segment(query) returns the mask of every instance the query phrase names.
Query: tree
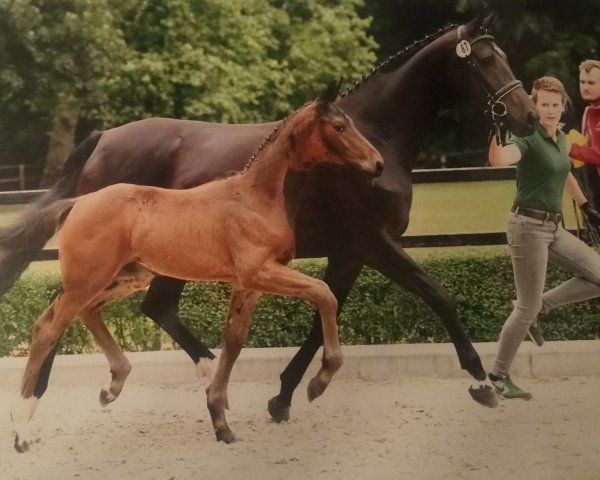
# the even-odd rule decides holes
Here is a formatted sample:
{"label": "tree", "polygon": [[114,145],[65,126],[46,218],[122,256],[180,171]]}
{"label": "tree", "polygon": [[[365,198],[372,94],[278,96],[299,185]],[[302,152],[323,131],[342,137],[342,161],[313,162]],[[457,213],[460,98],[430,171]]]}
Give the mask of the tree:
{"label": "tree", "polygon": [[[65,155],[72,147],[75,127],[80,110],[105,101],[98,83],[102,76],[111,75],[123,54],[125,46],[120,33],[114,26],[114,19],[107,0],[0,0],[0,107],[1,115],[0,126],[9,125],[15,116],[35,117],[39,119],[37,135],[48,135],[51,146],[47,164],[47,172],[50,178],[56,172]],[[16,150],[21,146],[13,143],[12,147]],[[32,138],[21,138],[26,142],[31,142]],[[59,150],[60,156],[54,155]]]}
{"label": "tree", "polygon": [[49,130],[51,139],[46,170],[50,179],[53,166],[62,163],[74,137],[77,120],[88,119],[95,128],[105,128],[149,116],[163,116],[233,122],[275,120],[313,97],[331,79],[342,76],[349,80],[356,79],[374,63],[376,45],[366,32],[371,19],[361,19],[356,12],[363,0],[77,0],[0,0],[0,106],[11,105],[2,128],[18,115],[37,116],[42,120],[35,134],[23,136],[31,143],[34,135],[40,139]]}
{"label": "tree", "polygon": [[[530,90],[533,80],[543,75],[552,75],[561,78],[576,105],[567,120],[571,124],[576,124],[581,117],[581,104],[577,87],[578,65],[584,58],[600,58],[600,1],[552,2],[545,0],[398,0],[394,2],[387,0],[371,0],[365,4],[366,13],[374,17],[370,31],[381,47],[377,55],[382,58],[443,25],[451,22],[458,23],[466,21],[478,14],[496,12],[498,16],[492,30],[497,42],[506,53],[515,76],[523,81],[526,90]],[[472,148],[485,149],[487,136],[480,114],[472,114],[462,108],[441,111],[425,148],[427,152],[435,154]],[[475,158],[473,165],[481,165],[483,157]],[[451,166],[466,166],[465,162]]]}
{"label": "tree", "polygon": [[[366,33],[370,20],[359,18],[354,8],[362,3],[356,0],[342,0],[337,2],[309,1],[227,0],[146,0],[141,2],[130,0],[120,7],[122,28],[131,54],[116,76],[105,81],[105,88],[111,100],[95,113],[104,125],[122,123],[150,115],[158,115],[228,122],[274,120],[313,97],[332,78],[343,76],[355,79],[375,61],[375,44]],[[347,50],[354,54],[348,59]]]}

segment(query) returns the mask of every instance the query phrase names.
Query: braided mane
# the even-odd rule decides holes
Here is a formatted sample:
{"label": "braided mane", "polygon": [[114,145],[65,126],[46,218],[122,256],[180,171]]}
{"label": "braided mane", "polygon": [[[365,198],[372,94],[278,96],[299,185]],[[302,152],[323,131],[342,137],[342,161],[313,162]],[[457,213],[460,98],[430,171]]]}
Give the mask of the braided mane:
{"label": "braided mane", "polygon": [[[374,75],[380,73],[384,73],[405,63],[420,50],[425,45],[430,43],[452,29],[457,28],[458,24],[448,24],[427,35],[420,40],[414,41],[403,49],[383,60],[376,65],[352,85],[345,90],[339,93],[339,97],[344,97],[352,93]],[[311,102],[307,102],[282,120],[274,129],[270,134],[266,136],[250,158],[241,173],[245,173],[261,151],[265,148],[267,144],[274,140],[279,132],[279,130],[286,122],[292,116],[299,110]]]}
{"label": "braided mane", "polygon": [[457,28],[458,24],[447,24],[447,25],[426,36],[420,40],[414,42],[379,63],[366,73],[350,87],[340,93],[341,98],[350,94],[374,75],[378,73],[384,73],[405,63],[417,53],[425,45],[430,43],[452,29]]}

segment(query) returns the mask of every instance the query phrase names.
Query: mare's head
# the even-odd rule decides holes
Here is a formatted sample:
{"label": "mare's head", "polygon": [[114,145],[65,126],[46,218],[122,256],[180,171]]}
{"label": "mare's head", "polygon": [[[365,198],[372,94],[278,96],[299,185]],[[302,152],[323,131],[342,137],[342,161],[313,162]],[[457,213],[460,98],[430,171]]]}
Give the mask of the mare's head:
{"label": "mare's head", "polygon": [[332,82],[318,99],[298,110],[291,119],[294,123],[291,145],[297,154],[295,163],[291,167],[300,170],[306,170],[316,163],[332,163],[342,165],[349,165],[371,175],[376,176],[381,175],[383,168],[383,159],[380,153],[356,128],[352,119],[339,107],[333,103],[338,96],[341,82]]}
{"label": "mare's head", "polygon": [[495,43],[493,38],[488,31],[496,15],[485,17],[480,15],[470,22],[446,33],[451,37],[449,41],[453,49],[450,67],[457,78],[455,83],[466,91],[475,92],[486,106],[486,112],[497,125],[503,125],[519,136],[524,136],[532,133],[537,122],[537,115],[535,107],[524,90],[521,82],[516,79],[508,64],[506,55]]}

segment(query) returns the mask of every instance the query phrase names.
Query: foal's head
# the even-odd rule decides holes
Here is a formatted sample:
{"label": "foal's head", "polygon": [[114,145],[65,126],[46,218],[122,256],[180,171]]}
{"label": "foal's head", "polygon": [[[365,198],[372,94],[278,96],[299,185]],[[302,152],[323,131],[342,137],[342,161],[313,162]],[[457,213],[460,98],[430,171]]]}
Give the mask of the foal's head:
{"label": "foal's head", "polygon": [[374,176],[380,175],[383,169],[383,158],[371,143],[359,132],[351,118],[346,115],[342,109],[333,103],[338,95],[341,83],[333,82],[328,86],[319,99],[306,105],[295,113],[290,119],[293,124],[290,136],[290,144],[297,154],[296,161],[291,167],[300,170],[305,170],[318,163],[333,163],[343,165],[350,165]]}

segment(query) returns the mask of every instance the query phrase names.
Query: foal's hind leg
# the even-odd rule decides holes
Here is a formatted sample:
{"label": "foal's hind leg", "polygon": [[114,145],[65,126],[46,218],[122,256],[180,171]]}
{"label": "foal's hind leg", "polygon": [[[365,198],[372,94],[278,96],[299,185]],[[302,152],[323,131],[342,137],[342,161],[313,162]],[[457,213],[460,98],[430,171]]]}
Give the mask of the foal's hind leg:
{"label": "foal's hind leg", "polygon": [[247,335],[250,326],[252,314],[262,292],[247,290],[240,290],[234,286],[232,290],[228,319],[223,337],[222,351],[216,372],[211,383],[207,389],[207,404],[211,417],[217,440],[228,444],[237,441],[225,420],[225,408],[228,408],[227,388],[232,367],[239,354]]}
{"label": "foal's hind leg", "polygon": [[40,370],[45,359],[55,346],[61,334],[72,321],[84,302],[78,296],[61,293],[43,313],[34,324],[29,356],[20,391],[21,397],[11,410],[11,415],[15,437],[14,447],[19,452],[25,452],[31,447],[33,440],[29,423],[35,412],[39,398],[36,394],[35,388]]}
{"label": "foal's hind leg", "polygon": [[104,407],[115,400],[121,392],[125,381],[131,371],[132,368],[130,363],[103,322],[100,309],[94,308],[95,309],[85,310],[81,315],[83,321],[93,335],[94,340],[104,353],[109,363],[111,376],[111,381],[109,385],[101,389],[99,399],[101,406]]}
{"label": "foal's hind leg", "polygon": [[81,313],[82,319],[91,332],[96,343],[104,353],[109,363],[112,378],[109,386],[102,388],[100,394],[100,402],[103,407],[115,400],[122,390],[125,381],[131,370],[131,365],[115,341],[102,319],[101,310],[105,304],[121,299],[146,288],[154,277],[153,273],[138,263],[129,263],[122,268],[107,288],[94,298],[89,307]]}

